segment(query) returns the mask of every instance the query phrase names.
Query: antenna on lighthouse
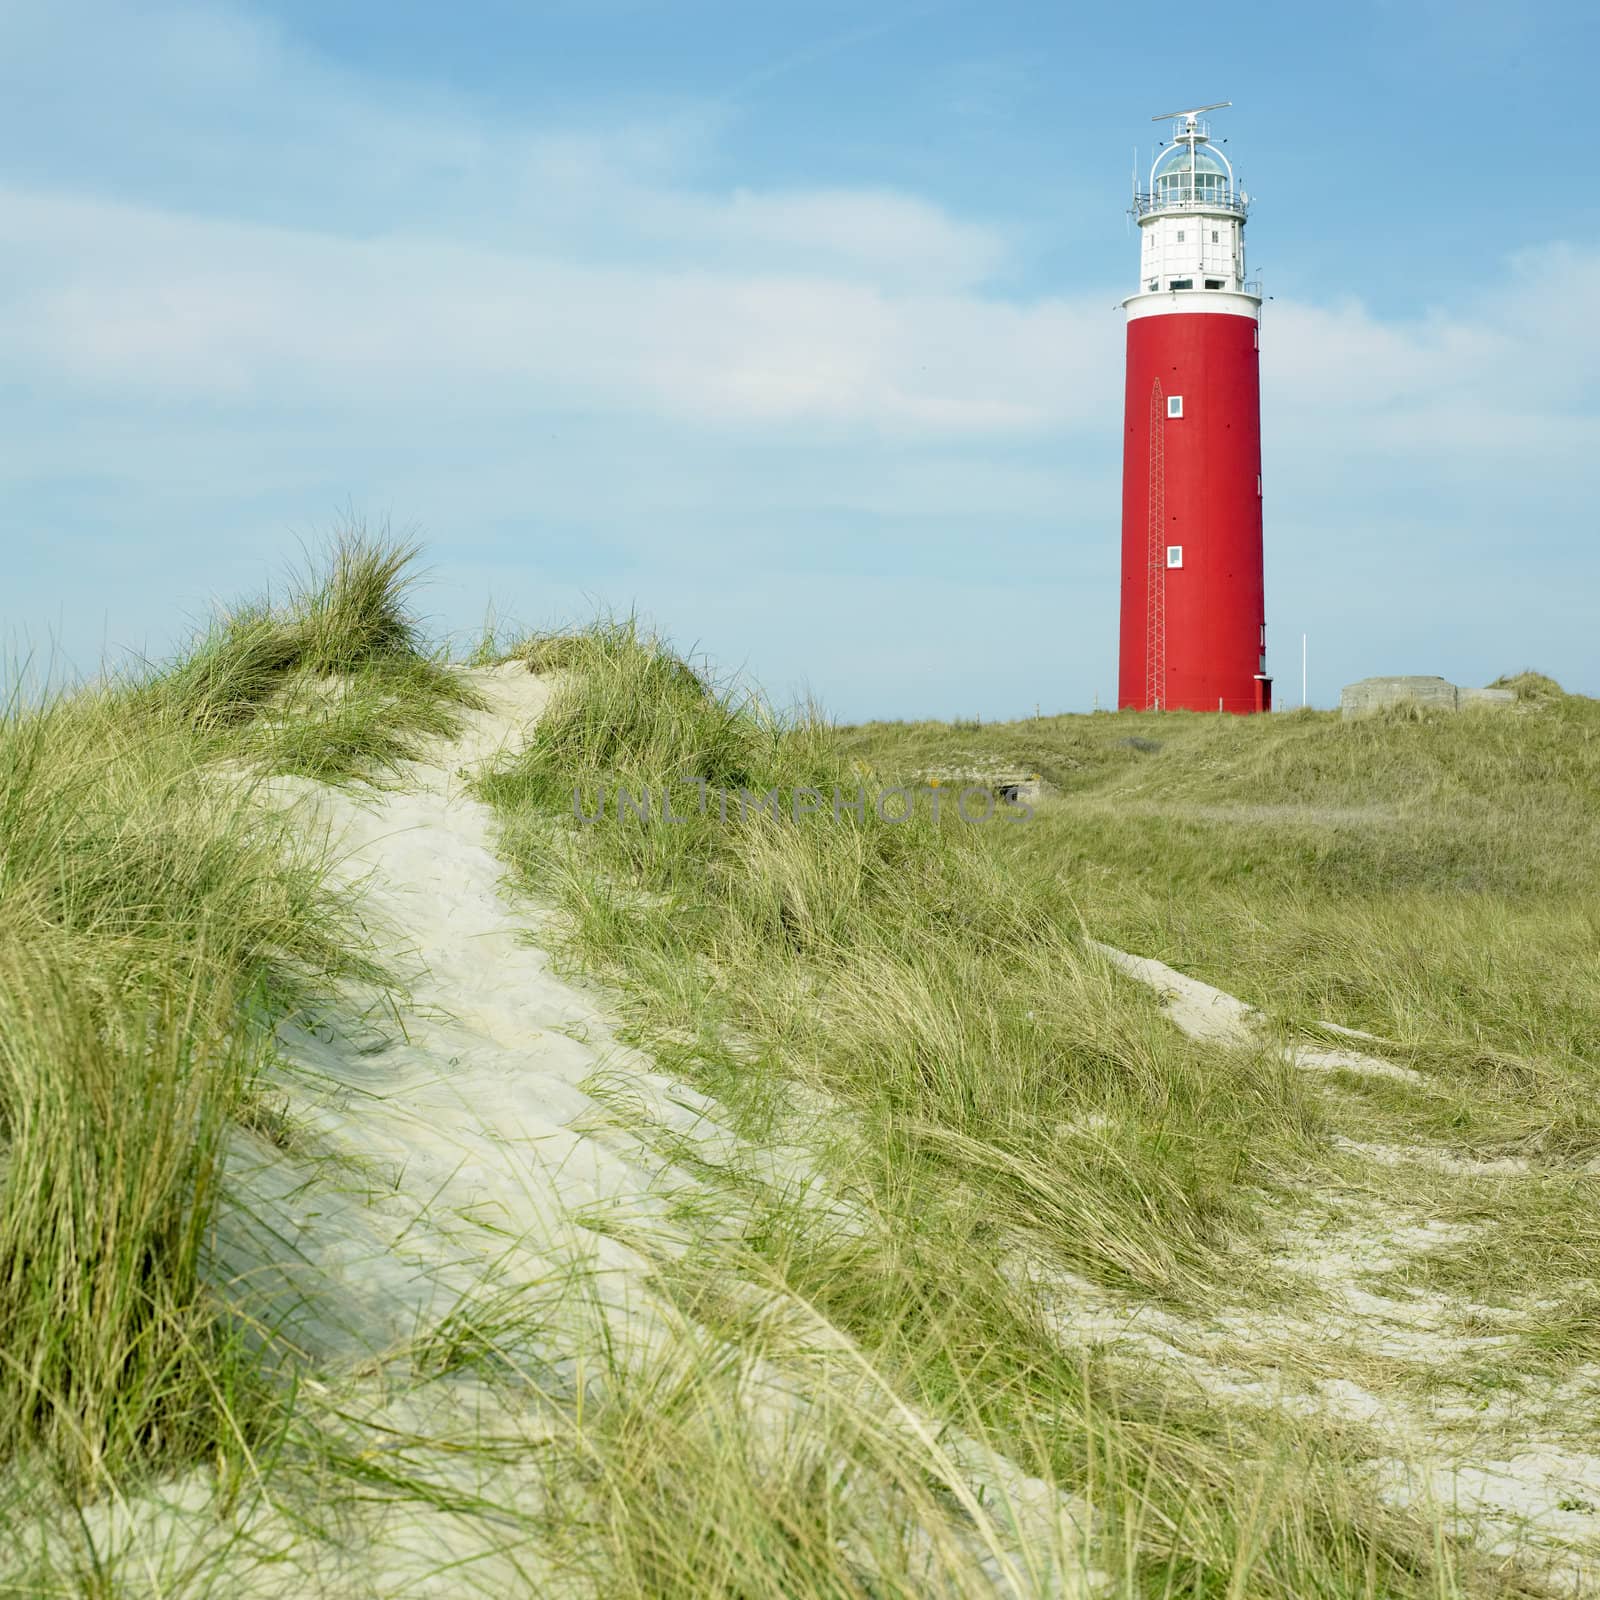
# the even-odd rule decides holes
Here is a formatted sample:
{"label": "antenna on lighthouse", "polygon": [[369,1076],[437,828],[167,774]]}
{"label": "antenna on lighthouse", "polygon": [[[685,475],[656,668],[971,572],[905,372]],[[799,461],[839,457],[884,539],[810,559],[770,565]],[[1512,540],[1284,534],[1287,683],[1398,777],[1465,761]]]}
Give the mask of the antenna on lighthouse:
{"label": "antenna on lighthouse", "polygon": [[1196,117],[1207,111],[1231,107],[1231,102],[1220,102],[1207,105],[1156,115],[1150,119],[1157,122],[1182,118],[1192,125]]}

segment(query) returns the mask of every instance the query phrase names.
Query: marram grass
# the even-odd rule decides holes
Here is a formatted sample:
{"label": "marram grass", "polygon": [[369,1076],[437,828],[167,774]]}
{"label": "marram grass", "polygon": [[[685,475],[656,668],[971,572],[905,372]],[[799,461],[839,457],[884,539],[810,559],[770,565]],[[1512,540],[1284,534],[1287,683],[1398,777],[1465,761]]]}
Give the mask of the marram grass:
{"label": "marram grass", "polygon": [[[172,1464],[236,1442],[252,1392],[249,1367],[201,1273],[228,1123],[246,1106],[274,1022],[341,975],[378,976],[325,880],[326,862],[278,812],[253,800],[248,772],[290,768],[341,779],[406,753],[405,736],[420,726],[446,732],[460,691],[421,655],[404,598],[409,550],[351,533],[335,542],[324,578],[301,587],[282,611],[258,605],[221,617],[171,664],[30,704],[16,693],[0,724],[0,1452],[39,1460],[92,1493],[140,1464]],[[273,725],[274,703],[312,677],[341,674],[334,718]]]}

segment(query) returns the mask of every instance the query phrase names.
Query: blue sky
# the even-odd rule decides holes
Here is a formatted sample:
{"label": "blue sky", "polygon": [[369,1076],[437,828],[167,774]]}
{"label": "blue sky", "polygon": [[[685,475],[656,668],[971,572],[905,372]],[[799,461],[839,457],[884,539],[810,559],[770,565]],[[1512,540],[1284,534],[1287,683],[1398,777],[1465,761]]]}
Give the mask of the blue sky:
{"label": "blue sky", "polygon": [[1313,702],[1367,673],[1432,670],[1471,684],[1532,664],[1599,694],[1600,220],[1585,139],[1596,26],[1579,6],[1382,3],[1147,15],[1000,0],[889,4],[604,0],[166,6],[0,3],[0,616],[9,650],[57,651],[84,669],[123,647],[158,655],[212,600],[257,590],[350,509],[422,534],[434,573],[424,601],[439,630],[475,630],[486,610],[535,626],[627,607],[783,698],[808,690],[839,716],[1003,715],[1104,705],[1114,697],[1122,323],[1138,250],[1124,214],[1134,145],[1148,161],[1157,110],[1231,97],[1214,121],[1254,198],[1249,249],[1268,291],[1263,356],[1269,655],[1283,703],[1298,701],[1300,633],[1310,634]]}

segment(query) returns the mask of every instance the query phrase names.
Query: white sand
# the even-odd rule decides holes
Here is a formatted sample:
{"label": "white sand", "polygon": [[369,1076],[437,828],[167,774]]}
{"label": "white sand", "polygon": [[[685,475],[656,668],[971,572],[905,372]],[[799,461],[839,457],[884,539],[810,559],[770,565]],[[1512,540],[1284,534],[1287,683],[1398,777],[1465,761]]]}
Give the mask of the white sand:
{"label": "white sand", "polygon": [[337,844],[340,877],[361,900],[361,917],[409,985],[404,1015],[334,1019],[325,1034],[295,1026],[279,1030],[284,1057],[301,1070],[293,1110],[325,1149],[357,1159],[368,1180],[350,1193],[353,1174],[331,1172],[307,1191],[303,1164],[254,1141],[240,1141],[234,1168],[248,1198],[226,1243],[270,1317],[313,1357],[349,1359],[390,1349],[428,1324],[480,1281],[485,1260],[509,1251],[501,1270],[535,1281],[587,1261],[608,1303],[627,1310],[639,1332],[652,1313],[640,1289],[649,1264],[606,1233],[573,1225],[573,1215],[622,1208],[631,1226],[662,1223],[668,1193],[695,1180],[647,1157],[581,1086],[604,1065],[627,1066],[637,1099],[658,1122],[717,1157],[736,1142],[712,1120],[706,1098],[664,1077],[620,1043],[598,1000],[551,973],[548,956],[525,936],[539,916],[531,907],[512,908],[502,890],[503,864],[492,850],[488,809],[465,792],[464,776],[501,750],[514,750],[548,697],[549,685],[516,667],[478,676],[492,709],[471,715],[464,738],[405,770],[399,789],[364,798],[315,784],[280,785]]}
{"label": "white sand", "polygon": [[[1090,940],[1090,947],[1100,953],[1122,972],[1157,992],[1168,1016],[1183,1033],[1203,1041],[1237,1048],[1264,1044],[1261,1012],[1236,997],[1150,958],[1131,955],[1109,945]],[[1296,1043],[1281,1047],[1284,1058],[1303,1070],[1344,1071],[1420,1083],[1420,1074],[1383,1058],[1351,1050]],[[1335,1029],[1352,1037],[1366,1037],[1353,1030]]]}

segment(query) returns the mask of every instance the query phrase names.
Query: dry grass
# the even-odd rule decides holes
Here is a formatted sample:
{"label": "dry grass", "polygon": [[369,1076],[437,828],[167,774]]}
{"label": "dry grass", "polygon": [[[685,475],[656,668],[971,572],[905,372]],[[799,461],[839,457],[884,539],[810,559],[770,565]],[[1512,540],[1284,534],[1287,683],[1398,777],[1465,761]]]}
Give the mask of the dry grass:
{"label": "dry grass", "polygon": [[[321,857],[226,769],[293,766],[281,734],[265,734],[266,712],[297,674],[339,670],[357,689],[346,701],[337,775],[350,775],[424,713],[438,723],[441,674],[420,661],[402,600],[408,551],[352,535],[335,542],[324,579],[301,590],[286,613],[252,606],[222,618],[172,665],[32,705],[15,697],[0,729],[0,1441],[92,1491],[143,1464],[190,1460],[249,1427],[251,1376],[202,1281],[205,1238],[219,1187],[223,1130],[246,1104],[274,1022],[344,975],[376,976],[359,936],[325,884]],[[324,734],[316,760],[335,773]]]}

